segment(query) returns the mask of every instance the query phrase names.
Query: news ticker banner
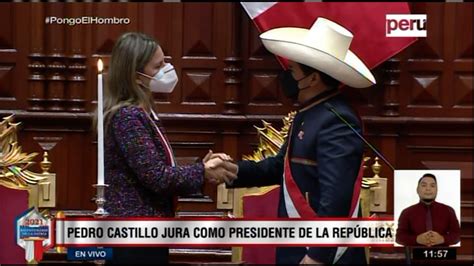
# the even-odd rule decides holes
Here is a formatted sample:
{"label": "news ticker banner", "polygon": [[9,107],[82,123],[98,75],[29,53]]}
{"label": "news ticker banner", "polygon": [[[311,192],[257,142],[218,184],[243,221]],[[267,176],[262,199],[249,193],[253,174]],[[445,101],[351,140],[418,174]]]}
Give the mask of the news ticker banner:
{"label": "news ticker banner", "polygon": [[390,219],[367,219],[337,218],[297,219],[284,218],[276,219],[264,219],[172,218],[134,217],[76,218],[51,219],[38,212],[36,208],[30,208],[16,218],[16,236],[17,244],[25,249],[25,259],[29,262],[40,261],[45,250],[55,247],[68,247],[68,257],[81,259],[94,257],[103,258],[111,256],[111,250],[78,250],[73,248],[95,247],[146,246],[178,246],[204,247],[215,246],[219,247],[240,246],[325,246],[367,246],[390,247],[394,246],[394,221]]}
{"label": "news ticker banner", "polygon": [[224,247],[237,246],[361,246],[393,247],[395,235],[394,228],[394,221],[387,219],[345,219],[337,218],[333,219],[323,218],[310,220],[302,219],[240,219],[196,218],[155,218],[145,217],[143,218],[73,218],[59,219],[55,221],[55,246],[70,247],[87,247],[150,246],[220,246]]}

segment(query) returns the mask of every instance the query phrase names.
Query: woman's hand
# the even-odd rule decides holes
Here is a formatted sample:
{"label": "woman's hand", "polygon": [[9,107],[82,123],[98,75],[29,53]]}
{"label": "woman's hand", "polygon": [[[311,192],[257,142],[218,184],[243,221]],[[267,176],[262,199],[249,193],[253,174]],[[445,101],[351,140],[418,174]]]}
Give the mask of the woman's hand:
{"label": "woman's hand", "polygon": [[231,157],[224,153],[214,153],[210,150],[208,154],[204,157],[203,162],[205,170],[205,179],[209,182],[215,184],[219,184],[223,182],[230,184],[237,178],[238,166],[233,162]]}
{"label": "woman's hand", "polygon": [[217,158],[219,158],[224,161],[233,161],[232,157],[224,153],[213,153],[212,149],[211,151],[210,149],[207,155],[204,157],[203,162],[204,163],[210,160]]}

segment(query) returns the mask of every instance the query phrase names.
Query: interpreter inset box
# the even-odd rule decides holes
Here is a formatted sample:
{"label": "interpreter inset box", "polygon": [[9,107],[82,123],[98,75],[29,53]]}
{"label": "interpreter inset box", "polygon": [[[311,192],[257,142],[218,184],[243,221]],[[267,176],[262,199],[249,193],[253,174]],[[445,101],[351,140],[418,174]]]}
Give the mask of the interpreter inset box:
{"label": "interpreter inset box", "polygon": [[460,170],[396,170],[394,174],[394,217],[396,233],[396,241],[395,246],[423,246],[427,247],[448,246],[460,246],[460,216],[461,203]]}

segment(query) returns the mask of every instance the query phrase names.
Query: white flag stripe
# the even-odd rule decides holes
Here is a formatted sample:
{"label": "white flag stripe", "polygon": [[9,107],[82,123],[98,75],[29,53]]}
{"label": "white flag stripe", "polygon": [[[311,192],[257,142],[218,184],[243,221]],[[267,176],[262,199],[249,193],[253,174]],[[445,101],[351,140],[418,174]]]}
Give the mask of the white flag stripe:
{"label": "white flag stripe", "polygon": [[241,2],[241,4],[249,16],[253,19],[259,15],[267,10],[274,5],[278,3],[276,2]]}
{"label": "white flag stripe", "polygon": [[26,240],[25,243],[25,258],[27,262],[32,262],[34,259],[34,241],[32,240]]}
{"label": "white flag stripe", "polygon": [[[347,249],[347,247],[338,247],[336,251],[336,254],[333,261],[333,264],[337,264],[336,263],[342,256]],[[357,202],[357,204],[352,214],[352,218],[356,218],[358,215],[359,209],[360,197]]]}
{"label": "white flag stripe", "polygon": [[290,196],[286,185],[285,178],[283,175],[283,179],[282,186],[283,184],[284,201],[288,217],[293,218],[300,218],[300,216],[293,203]]}

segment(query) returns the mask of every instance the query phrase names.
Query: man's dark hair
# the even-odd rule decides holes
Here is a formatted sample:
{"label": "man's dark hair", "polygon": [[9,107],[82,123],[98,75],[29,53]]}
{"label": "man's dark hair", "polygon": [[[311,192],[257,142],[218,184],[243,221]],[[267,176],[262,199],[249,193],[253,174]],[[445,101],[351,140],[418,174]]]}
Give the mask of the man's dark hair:
{"label": "man's dark hair", "polygon": [[298,63],[300,66],[305,76],[309,75],[314,72],[318,72],[320,76],[323,83],[330,89],[337,89],[340,84],[340,82],[332,77],[318,70],[306,65],[299,63]]}
{"label": "man's dark hair", "polygon": [[420,184],[422,179],[426,177],[430,177],[430,178],[434,179],[435,183],[437,183],[437,181],[435,175],[434,175],[430,173],[428,173],[424,174],[420,179],[419,178],[418,185]]}

